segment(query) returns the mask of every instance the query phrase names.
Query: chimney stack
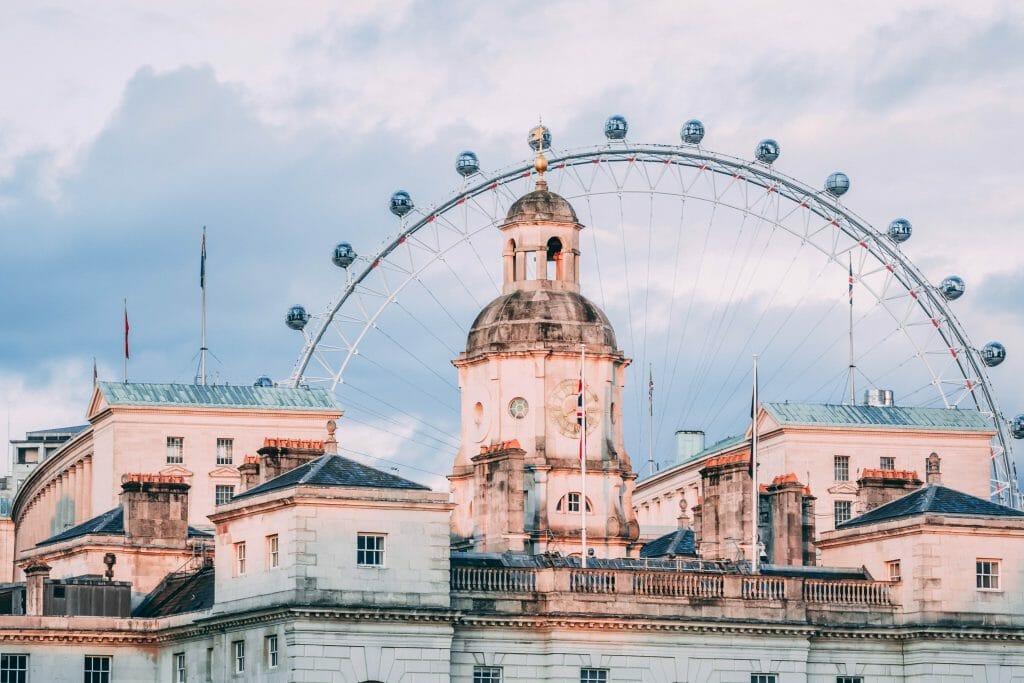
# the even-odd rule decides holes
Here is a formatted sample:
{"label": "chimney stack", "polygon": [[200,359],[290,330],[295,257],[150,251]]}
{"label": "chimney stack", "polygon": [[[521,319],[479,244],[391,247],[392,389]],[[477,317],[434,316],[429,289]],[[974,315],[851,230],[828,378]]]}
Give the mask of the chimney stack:
{"label": "chimney stack", "polygon": [[188,486],[182,476],[142,474],[127,474],[122,477],[121,501],[123,508],[125,537],[130,543],[184,547],[187,541],[188,527]]}
{"label": "chimney stack", "polygon": [[934,451],[926,458],[926,483],[930,485],[933,484],[941,484],[942,480],[940,468],[941,459]]}
{"label": "chimney stack", "polygon": [[25,613],[29,616],[42,616],[44,612],[44,605],[45,585],[50,576],[51,567],[39,561],[30,565],[23,570],[26,576],[26,598]]}

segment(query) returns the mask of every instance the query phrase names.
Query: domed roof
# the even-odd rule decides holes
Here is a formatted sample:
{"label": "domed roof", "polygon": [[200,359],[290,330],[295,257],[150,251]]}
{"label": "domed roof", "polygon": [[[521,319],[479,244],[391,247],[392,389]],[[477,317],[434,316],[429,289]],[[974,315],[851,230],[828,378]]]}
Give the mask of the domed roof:
{"label": "domed roof", "polygon": [[546,182],[538,182],[538,187],[533,191],[524,195],[514,202],[508,211],[506,218],[506,223],[519,222],[560,222],[578,224],[578,218],[571,204],[561,196],[548,190]]}
{"label": "domed roof", "polygon": [[468,335],[466,357],[488,352],[531,350],[540,348],[578,352],[580,342],[586,342],[590,347],[603,346],[607,352],[616,352],[617,346],[614,331],[607,317],[597,306],[577,292],[546,289],[518,290],[498,297],[485,307],[477,317]]}

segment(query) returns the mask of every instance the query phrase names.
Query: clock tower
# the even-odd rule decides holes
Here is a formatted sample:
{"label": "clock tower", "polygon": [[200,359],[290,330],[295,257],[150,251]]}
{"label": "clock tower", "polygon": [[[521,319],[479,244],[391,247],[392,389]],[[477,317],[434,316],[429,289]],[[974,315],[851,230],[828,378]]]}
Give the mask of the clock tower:
{"label": "clock tower", "polygon": [[[461,444],[450,478],[456,508],[451,516],[454,547],[485,552],[522,551],[578,555],[581,551],[582,506],[586,506],[587,548],[598,558],[634,556],[639,529],[632,507],[631,494],[636,477],[623,444],[621,417],[625,368],[630,363],[618,349],[613,328],[602,310],[579,293],[579,237],[582,227],[570,202],[550,191],[542,175],[547,163],[541,152],[535,165],[540,175],[535,190],[516,200],[499,228],[503,235],[503,293],[480,312],[469,333],[465,352],[456,359],[461,395]],[[582,352],[585,346],[586,483],[583,487],[580,454],[580,429],[576,416]]]}

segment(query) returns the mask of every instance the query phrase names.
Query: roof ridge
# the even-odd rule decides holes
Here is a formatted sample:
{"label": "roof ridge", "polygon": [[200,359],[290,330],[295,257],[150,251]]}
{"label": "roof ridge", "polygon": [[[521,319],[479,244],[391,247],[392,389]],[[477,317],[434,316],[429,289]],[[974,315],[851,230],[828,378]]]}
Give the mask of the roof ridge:
{"label": "roof ridge", "polygon": [[307,471],[299,479],[295,484],[305,484],[323,469],[330,460],[334,457],[342,457],[338,454],[334,453],[325,454],[300,466],[308,466]]}

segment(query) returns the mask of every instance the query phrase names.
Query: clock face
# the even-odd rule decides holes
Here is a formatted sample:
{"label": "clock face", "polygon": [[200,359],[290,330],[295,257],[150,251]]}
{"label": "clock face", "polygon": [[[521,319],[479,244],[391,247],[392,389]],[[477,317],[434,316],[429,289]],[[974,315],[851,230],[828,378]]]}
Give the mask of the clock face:
{"label": "clock face", "polygon": [[[580,429],[576,416],[578,401],[578,380],[574,379],[560,381],[551,393],[548,400],[548,413],[560,432],[564,435],[573,438],[578,438]],[[592,434],[600,422],[601,410],[598,396],[589,386],[585,386],[585,394],[587,434]]]}
{"label": "clock face", "polygon": [[516,397],[510,401],[508,408],[509,414],[516,419],[522,419],[526,417],[529,407],[528,403],[524,397]]}

